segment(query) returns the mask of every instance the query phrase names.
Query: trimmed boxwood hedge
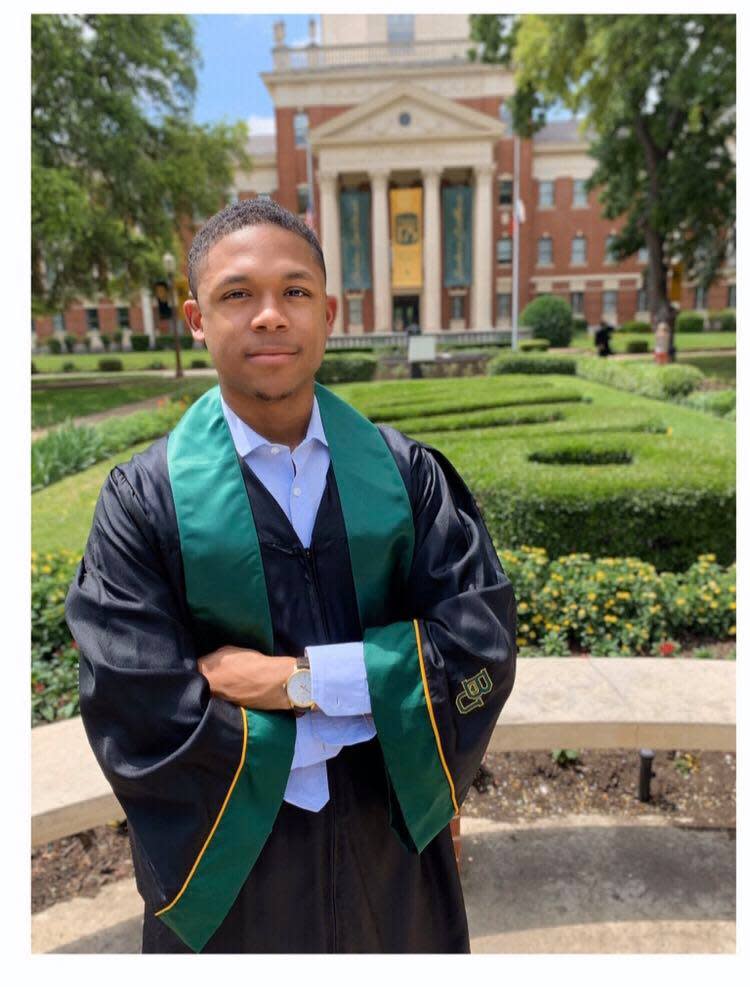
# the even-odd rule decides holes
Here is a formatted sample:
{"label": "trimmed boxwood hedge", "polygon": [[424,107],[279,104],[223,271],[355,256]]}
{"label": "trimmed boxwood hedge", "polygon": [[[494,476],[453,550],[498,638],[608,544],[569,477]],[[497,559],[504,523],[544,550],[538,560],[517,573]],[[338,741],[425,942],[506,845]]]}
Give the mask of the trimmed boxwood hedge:
{"label": "trimmed boxwood hedge", "polygon": [[653,331],[651,324],[647,322],[636,320],[624,321],[617,329],[617,332],[624,333],[636,333],[651,334]]}
{"label": "trimmed boxwood hedge", "polygon": [[149,336],[146,334],[132,334],[130,340],[133,351],[147,351],[149,348]]}
{"label": "trimmed boxwood hedge", "polygon": [[360,381],[372,381],[377,369],[377,358],[370,354],[360,353],[351,356],[345,353],[327,353],[316,375],[318,382],[324,385]]}
{"label": "trimmed boxwood hedge", "polygon": [[520,324],[532,328],[534,338],[546,338],[553,347],[565,347],[569,345],[573,335],[573,315],[571,307],[567,301],[559,296],[549,295],[542,295],[529,303],[523,310],[520,317]]}
{"label": "trimmed boxwood hedge", "polygon": [[650,397],[669,400],[686,396],[692,392],[705,377],[699,369],[688,364],[678,364],[660,365],[636,361],[623,361],[603,360],[599,358],[583,358],[578,360],[577,372],[580,377],[617,388]]}
{"label": "trimmed boxwood hedge", "polygon": [[544,339],[532,339],[528,340],[521,340],[519,344],[519,348],[521,352],[528,352],[535,351],[544,352],[549,349],[550,344],[548,340]]}
{"label": "trimmed boxwood hedge", "polygon": [[645,353],[649,352],[650,346],[649,341],[645,339],[641,340],[629,340],[626,344],[626,353]]}
{"label": "trimmed boxwood hedge", "polygon": [[677,314],[675,325],[675,331],[683,333],[698,333],[704,331],[705,318],[703,314],[695,311],[683,311]]}
{"label": "trimmed boxwood hedge", "polygon": [[570,357],[541,355],[509,354],[501,354],[491,360],[487,366],[487,373],[491,375],[512,374],[565,374],[574,375],[576,371],[576,360]]}

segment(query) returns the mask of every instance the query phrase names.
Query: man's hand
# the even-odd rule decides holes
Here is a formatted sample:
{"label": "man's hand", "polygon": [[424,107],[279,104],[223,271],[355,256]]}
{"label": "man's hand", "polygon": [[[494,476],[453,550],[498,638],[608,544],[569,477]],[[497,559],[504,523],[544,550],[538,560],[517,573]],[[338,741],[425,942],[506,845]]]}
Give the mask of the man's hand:
{"label": "man's hand", "polygon": [[273,710],[290,709],[290,704],[283,685],[296,667],[296,659],[292,657],[271,657],[254,650],[230,646],[223,646],[198,659],[198,669],[208,680],[212,694],[243,707],[254,709]]}

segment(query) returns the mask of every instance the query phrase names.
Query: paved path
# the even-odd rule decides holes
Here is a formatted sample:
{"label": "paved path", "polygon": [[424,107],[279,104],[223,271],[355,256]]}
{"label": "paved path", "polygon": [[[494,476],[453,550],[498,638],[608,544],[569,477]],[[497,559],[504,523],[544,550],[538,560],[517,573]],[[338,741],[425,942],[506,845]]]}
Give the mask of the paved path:
{"label": "paved path", "polygon": [[[462,818],[462,880],[474,953],[735,953],[735,830],[683,828],[656,817],[642,816],[637,819],[596,816],[570,816],[515,825],[474,818]],[[32,953],[139,953],[143,905],[131,879],[107,886],[94,898],[77,898],[32,916]]]}

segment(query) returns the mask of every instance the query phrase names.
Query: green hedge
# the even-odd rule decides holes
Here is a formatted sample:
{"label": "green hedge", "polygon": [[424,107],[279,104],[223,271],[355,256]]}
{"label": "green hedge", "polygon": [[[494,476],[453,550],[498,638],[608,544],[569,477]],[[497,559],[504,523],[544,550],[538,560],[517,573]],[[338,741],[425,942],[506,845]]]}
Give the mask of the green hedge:
{"label": "green hedge", "polygon": [[133,351],[141,352],[149,350],[150,337],[146,334],[132,334],[130,340]]}
{"label": "green hedge", "polygon": [[528,352],[535,351],[544,352],[548,350],[550,345],[549,341],[546,339],[533,339],[529,340],[521,340],[519,344],[519,349],[523,352]]}
{"label": "green hedge", "polygon": [[494,358],[488,363],[486,372],[490,375],[513,374],[563,374],[574,375],[576,371],[576,360],[570,357],[543,356],[515,354],[501,354]]}
{"label": "green hedge", "polygon": [[327,353],[324,357],[322,364],[315,377],[321,384],[326,385],[341,383],[369,381],[373,380],[377,369],[377,358],[372,355],[361,353],[355,355]]}
{"label": "green hedge", "polygon": [[597,358],[583,358],[578,360],[577,371],[579,376],[603,384],[649,397],[667,400],[687,396],[695,389],[704,376],[698,368],[687,364],[660,365],[647,363],[604,360]]}
{"label": "green hedge", "polygon": [[552,347],[565,347],[569,345],[573,335],[573,314],[570,305],[562,298],[552,295],[544,295],[535,299],[526,306],[520,315],[520,324],[532,328],[534,338],[546,338]]}
{"label": "green hedge", "polygon": [[654,565],[632,557],[592,558],[590,553],[570,554],[551,562],[545,550],[525,547],[514,550],[499,550],[501,561],[514,587],[518,608],[518,647],[534,653],[567,654],[572,647],[600,655],[656,654],[660,645],[674,639],[728,639],[736,635],[736,573],[734,565],[721,567],[713,554],[702,555],[683,573],[658,572]]}
{"label": "green hedge", "polygon": [[685,310],[677,314],[675,325],[675,331],[683,333],[698,333],[704,331],[705,320],[704,315],[698,312]]}
{"label": "green hedge", "polygon": [[649,352],[650,346],[649,340],[629,340],[626,344],[626,353],[645,353]]}
{"label": "green hedge", "polygon": [[617,328],[617,332],[624,333],[635,333],[652,334],[653,331],[650,323],[637,320],[625,321]]}
{"label": "green hedge", "polygon": [[588,323],[585,317],[579,316],[573,316],[573,332],[577,333],[581,332],[586,333],[588,332]]}
{"label": "green hedge", "polygon": [[685,405],[722,417],[732,414],[736,407],[736,391],[732,389],[716,390],[693,392],[685,400]]}
{"label": "green hedge", "polygon": [[99,371],[106,372],[116,372],[123,371],[123,361],[118,358],[111,357],[109,358],[105,358],[99,359],[97,366]]}
{"label": "green hedge", "polygon": [[59,355],[62,351],[62,343],[58,338],[54,337],[50,337],[47,341],[47,346],[50,354]]}

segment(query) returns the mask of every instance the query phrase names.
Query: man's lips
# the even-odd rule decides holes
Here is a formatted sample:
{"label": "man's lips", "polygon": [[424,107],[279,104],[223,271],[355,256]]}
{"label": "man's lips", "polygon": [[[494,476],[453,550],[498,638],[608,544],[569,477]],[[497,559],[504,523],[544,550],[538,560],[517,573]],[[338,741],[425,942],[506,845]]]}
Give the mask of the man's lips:
{"label": "man's lips", "polygon": [[299,351],[286,348],[269,348],[265,349],[252,351],[245,354],[246,358],[256,362],[267,363],[284,362],[294,357]]}

